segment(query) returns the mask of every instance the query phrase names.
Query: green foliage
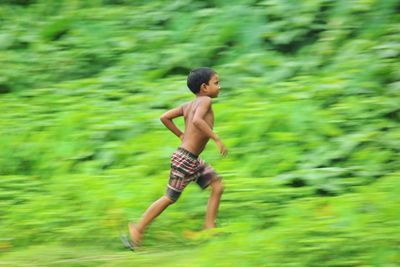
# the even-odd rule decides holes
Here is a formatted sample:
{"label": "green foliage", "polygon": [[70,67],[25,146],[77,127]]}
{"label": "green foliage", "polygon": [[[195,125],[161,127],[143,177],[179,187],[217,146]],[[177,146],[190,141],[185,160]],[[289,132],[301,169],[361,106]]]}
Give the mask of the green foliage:
{"label": "green foliage", "polygon": [[[400,53],[398,2],[366,0],[346,1],[317,0],[313,1],[241,0],[227,2],[216,0],[141,1],[133,0],[59,1],[37,0],[33,1],[0,1],[0,241],[1,261],[23,265],[33,262],[39,265],[119,266],[124,264],[149,266],[160,260],[167,266],[320,266],[395,266],[399,261],[399,187]],[[169,156],[179,144],[177,139],[163,128],[157,119],[164,111],[193,98],[185,83],[187,72],[198,65],[215,68],[222,82],[221,96],[215,102],[216,130],[230,149],[228,158],[220,159],[214,145],[210,144],[203,155],[224,177],[226,187],[221,206],[217,235],[211,238],[205,233],[194,238],[187,231],[201,228],[207,196],[190,186],[178,203],[169,208],[146,234],[145,247],[151,251],[132,256],[119,251],[118,233],[129,218],[138,219],[149,204],[163,194],[169,169]],[[78,252],[73,248],[78,242],[83,250]]]}

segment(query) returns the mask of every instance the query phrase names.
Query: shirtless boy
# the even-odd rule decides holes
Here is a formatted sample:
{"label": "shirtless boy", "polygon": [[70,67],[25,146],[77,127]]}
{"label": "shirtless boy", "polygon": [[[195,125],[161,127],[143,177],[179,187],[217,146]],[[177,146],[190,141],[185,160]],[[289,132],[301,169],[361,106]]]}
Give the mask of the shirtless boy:
{"label": "shirtless boy", "polygon": [[[217,73],[209,68],[198,68],[191,71],[187,79],[187,84],[189,88],[196,96],[194,100],[172,109],[163,114],[160,118],[163,124],[182,141],[181,146],[171,155],[171,169],[166,194],[154,202],[146,211],[138,224],[128,224],[129,228],[130,240],[125,240],[125,244],[132,250],[140,245],[144,231],[148,225],[170,205],[176,202],[184,189],[191,182],[195,182],[203,189],[210,187],[211,191],[208,203],[204,228],[207,229],[214,228],[220,200],[223,190],[223,186],[221,178],[211,166],[198,157],[204,149],[209,139],[214,140],[221,155],[224,156],[227,154],[227,149],[218,136],[213,132],[214,118],[211,99],[218,96],[220,89],[219,81]],[[174,124],[173,119],[184,116],[185,128],[184,133]]]}

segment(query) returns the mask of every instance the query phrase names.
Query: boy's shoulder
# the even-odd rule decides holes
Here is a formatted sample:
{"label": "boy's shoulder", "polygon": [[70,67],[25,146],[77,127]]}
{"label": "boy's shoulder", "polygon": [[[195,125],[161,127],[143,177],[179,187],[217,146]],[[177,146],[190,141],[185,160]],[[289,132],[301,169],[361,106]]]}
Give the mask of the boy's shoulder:
{"label": "boy's shoulder", "polygon": [[182,104],[181,103],[181,107],[185,107],[190,105],[193,104],[198,104],[195,106],[202,105],[211,105],[212,103],[212,99],[208,96],[200,96],[202,97],[198,97],[190,101],[186,102]]}
{"label": "boy's shoulder", "polygon": [[196,102],[202,105],[210,105],[212,104],[212,100],[211,97],[207,96],[203,96],[199,97],[192,101],[195,102]]}

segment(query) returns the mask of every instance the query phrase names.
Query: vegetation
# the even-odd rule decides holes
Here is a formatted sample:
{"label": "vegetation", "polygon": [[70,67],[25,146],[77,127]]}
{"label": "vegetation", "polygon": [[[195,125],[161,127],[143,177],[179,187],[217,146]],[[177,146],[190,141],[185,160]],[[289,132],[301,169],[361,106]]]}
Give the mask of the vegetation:
{"label": "vegetation", "polygon": [[[400,261],[400,170],[400,105],[400,4],[396,0],[314,1],[242,0],[229,1],[213,0],[142,1],[138,0],[93,0],[89,1],[3,0],[0,4],[0,249],[0,263],[9,266],[153,266],[161,262],[163,266],[397,266]],[[214,144],[210,143],[203,155],[223,176],[226,189],[222,200],[217,230],[211,233],[195,233],[201,229],[208,195],[190,185],[179,202],[168,209],[150,228],[141,251],[133,254],[121,249],[119,233],[129,219],[137,220],[150,203],[163,194],[169,171],[169,157],[180,142],[162,126],[158,119],[165,110],[193,98],[185,83],[189,70],[199,66],[209,66],[218,71],[222,85],[220,97],[215,101],[216,131],[230,148],[228,158],[220,159]]]}

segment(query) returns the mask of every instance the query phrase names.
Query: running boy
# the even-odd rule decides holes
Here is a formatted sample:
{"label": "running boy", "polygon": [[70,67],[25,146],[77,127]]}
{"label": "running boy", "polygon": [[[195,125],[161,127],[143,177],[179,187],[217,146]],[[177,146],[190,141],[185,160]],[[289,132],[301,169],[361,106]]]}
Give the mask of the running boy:
{"label": "running boy", "polygon": [[[143,233],[147,226],[170,205],[177,201],[185,187],[191,182],[195,182],[203,189],[211,186],[211,193],[208,204],[205,221],[204,229],[214,228],[220,200],[223,190],[223,185],[220,177],[211,166],[198,157],[205,147],[210,138],[214,140],[221,155],[224,156],[227,154],[227,149],[220,139],[213,131],[214,121],[214,117],[211,98],[217,98],[220,88],[218,76],[216,72],[209,68],[198,68],[191,71],[187,79],[187,84],[189,88],[196,96],[194,100],[172,109],[163,114],[160,118],[163,124],[173,133],[182,140],[180,147],[174,152],[171,158],[171,166],[169,182],[167,187],[166,194],[154,202],[147,210],[137,225],[129,224],[130,241],[124,242],[132,249],[140,245]],[[174,123],[173,119],[184,116],[185,128],[184,134]]]}

